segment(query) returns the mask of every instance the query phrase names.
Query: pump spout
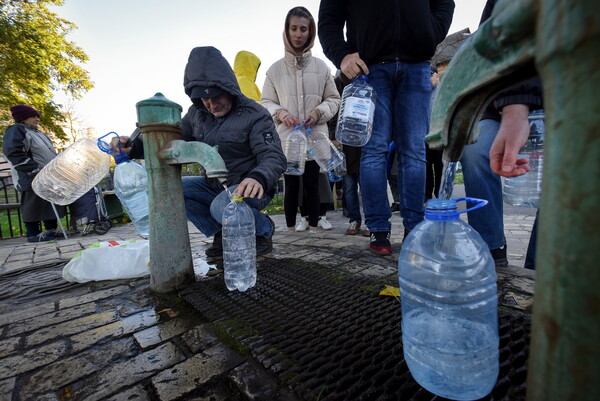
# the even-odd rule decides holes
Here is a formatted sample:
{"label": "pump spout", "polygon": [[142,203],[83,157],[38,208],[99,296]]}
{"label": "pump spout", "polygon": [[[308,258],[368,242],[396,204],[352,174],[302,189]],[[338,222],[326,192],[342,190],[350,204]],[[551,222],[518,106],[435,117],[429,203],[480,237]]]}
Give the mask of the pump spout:
{"label": "pump spout", "polygon": [[454,56],[444,75],[433,106],[429,133],[425,139],[431,148],[444,148],[444,159],[451,161],[459,161],[465,145],[475,142],[479,134],[477,124],[487,104],[498,92],[535,76],[536,72],[534,63],[535,45],[535,19],[539,5],[533,0],[499,2],[494,9],[492,17],[467,39]]}
{"label": "pump spout", "polygon": [[225,181],[228,175],[228,171],[223,160],[218,152],[218,146],[213,147],[204,143],[195,141],[189,142],[181,140],[173,140],[168,142],[166,147],[160,151],[159,156],[162,159],[168,164],[181,164],[198,162],[205,170],[207,178],[218,178],[221,183]]}

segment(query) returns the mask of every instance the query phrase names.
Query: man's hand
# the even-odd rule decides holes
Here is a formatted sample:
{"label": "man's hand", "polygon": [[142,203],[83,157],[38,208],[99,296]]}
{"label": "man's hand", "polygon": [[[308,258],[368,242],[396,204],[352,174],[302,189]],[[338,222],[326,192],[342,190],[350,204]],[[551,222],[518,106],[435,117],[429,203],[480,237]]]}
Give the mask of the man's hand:
{"label": "man's hand", "polygon": [[[129,136],[122,136],[118,137],[113,137],[111,141],[111,150],[112,152],[129,154],[132,148],[130,147],[126,147],[127,143],[129,140]],[[119,144],[120,142],[120,146],[119,148]]]}
{"label": "man's hand", "polygon": [[236,194],[243,197],[256,198],[261,199],[263,195],[264,191],[263,187],[257,180],[250,178],[246,178],[239,184],[235,191]]}
{"label": "man's hand", "polygon": [[370,73],[366,64],[360,57],[358,53],[353,53],[345,56],[342,60],[340,66],[341,70],[348,79],[352,79],[357,77],[362,74],[361,67],[365,75],[366,74]]}
{"label": "man's hand", "polygon": [[502,110],[502,118],[500,128],[489,152],[491,170],[497,174],[506,177],[514,177],[522,175],[529,171],[530,167],[526,158],[517,159],[518,153],[527,141],[530,130],[528,118],[529,110],[528,105],[520,104],[506,105]]}

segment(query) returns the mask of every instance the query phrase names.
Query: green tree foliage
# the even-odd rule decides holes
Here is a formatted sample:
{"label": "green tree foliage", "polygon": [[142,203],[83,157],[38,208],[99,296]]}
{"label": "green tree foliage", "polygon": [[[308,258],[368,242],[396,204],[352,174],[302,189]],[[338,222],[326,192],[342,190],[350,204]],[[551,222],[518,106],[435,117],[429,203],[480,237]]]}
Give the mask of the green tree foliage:
{"label": "green tree foliage", "polygon": [[66,121],[61,109],[61,105],[53,102],[53,93],[61,91],[77,100],[93,86],[87,71],[79,65],[89,60],[86,53],[74,43],[66,39],[67,34],[77,27],[49,10],[48,5],[61,6],[64,0],[0,0],[0,76],[2,81],[0,87],[0,133],[13,123],[9,110],[10,106],[17,104],[27,104],[37,109],[41,115],[41,124],[43,131],[57,139],[66,139],[66,134],[61,125]]}

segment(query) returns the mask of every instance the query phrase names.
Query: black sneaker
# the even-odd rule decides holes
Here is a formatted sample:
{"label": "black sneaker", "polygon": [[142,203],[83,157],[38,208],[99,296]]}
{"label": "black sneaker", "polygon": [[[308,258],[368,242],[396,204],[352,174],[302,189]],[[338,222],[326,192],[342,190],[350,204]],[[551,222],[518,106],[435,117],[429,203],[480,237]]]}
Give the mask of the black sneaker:
{"label": "black sneaker", "polygon": [[54,234],[54,230],[49,230],[41,233],[35,236],[28,237],[27,240],[30,243],[44,242],[53,241],[57,239]]}
{"label": "black sneaker", "polygon": [[207,257],[219,257],[223,255],[223,253],[222,232],[220,231],[214,235],[213,242],[211,246],[205,250],[205,253]]}
{"label": "black sneaker", "polygon": [[498,267],[503,267],[508,266],[507,253],[507,247],[505,244],[503,247],[494,249],[490,251],[494,260],[495,266]]}
{"label": "black sneaker", "polygon": [[256,236],[256,252],[257,256],[261,256],[272,252],[273,246],[272,238],[275,232],[275,224],[269,216],[266,216],[272,228],[272,234],[268,237],[260,236]]}
{"label": "black sneaker", "polygon": [[390,239],[390,232],[371,232],[370,242],[369,246],[372,252],[378,255],[391,255],[392,253]]}

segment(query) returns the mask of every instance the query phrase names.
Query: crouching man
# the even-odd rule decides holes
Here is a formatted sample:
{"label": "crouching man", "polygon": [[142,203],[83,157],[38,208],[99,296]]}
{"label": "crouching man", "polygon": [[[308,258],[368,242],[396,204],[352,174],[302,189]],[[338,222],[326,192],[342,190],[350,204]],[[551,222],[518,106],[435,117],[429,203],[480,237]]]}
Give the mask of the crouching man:
{"label": "crouching man", "polygon": [[[242,94],[231,66],[215,47],[196,47],[191,52],[184,72],[184,89],[193,104],[182,119],[182,139],[188,141],[200,141],[211,146],[218,145],[218,151],[229,172],[226,184],[230,191],[244,197],[244,201],[252,208],[255,220],[257,255],[264,255],[272,251],[272,239],[275,229],[273,221],[261,212],[270,202],[274,195],[278,180],[286,167],[286,159],[271,116],[265,108]],[[223,185],[216,179],[208,179],[202,176],[183,177],[183,191],[187,218],[207,237],[214,236],[212,246],[205,251],[208,257],[222,256],[221,217],[229,199]],[[129,154],[133,158],[143,158],[143,143],[141,137],[137,137],[129,147],[124,147],[129,138],[121,137],[121,151]],[[115,140],[113,150],[117,145]]]}

